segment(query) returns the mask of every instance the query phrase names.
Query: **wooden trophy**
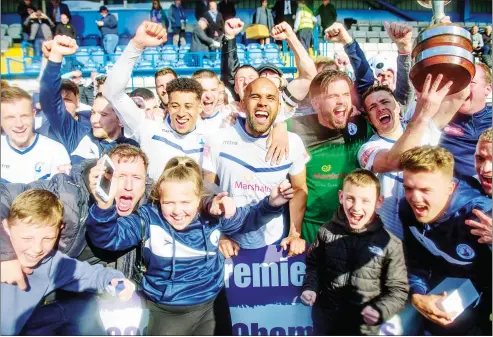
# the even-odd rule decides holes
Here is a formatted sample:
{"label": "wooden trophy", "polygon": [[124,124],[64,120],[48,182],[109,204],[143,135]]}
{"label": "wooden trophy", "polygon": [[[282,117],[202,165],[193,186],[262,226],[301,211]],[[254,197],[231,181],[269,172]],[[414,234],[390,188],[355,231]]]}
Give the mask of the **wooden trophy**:
{"label": "wooden trophy", "polygon": [[456,24],[450,23],[440,23],[441,19],[445,17],[444,8],[451,0],[418,0],[419,4],[427,8],[432,8],[433,12],[432,25],[420,32],[414,43],[413,50],[411,55],[413,59],[412,67],[409,76],[416,90],[421,91],[427,74],[431,74],[435,78],[440,74],[444,75],[441,83],[440,88],[449,81],[454,82],[448,94],[454,94],[462,90],[469,85],[475,74],[474,56],[472,54],[472,47],[471,34],[467,30]]}

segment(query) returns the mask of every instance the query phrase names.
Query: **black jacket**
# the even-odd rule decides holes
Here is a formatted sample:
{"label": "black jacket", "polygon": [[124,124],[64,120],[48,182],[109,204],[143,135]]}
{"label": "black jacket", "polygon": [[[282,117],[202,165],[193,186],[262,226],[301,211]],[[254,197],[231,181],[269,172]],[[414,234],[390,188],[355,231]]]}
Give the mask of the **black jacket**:
{"label": "black jacket", "polygon": [[[366,305],[370,305],[380,313],[380,323],[390,318],[405,306],[409,288],[403,250],[401,241],[385,229],[378,215],[371,223],[361,230],[351,230],[341,206],[330,221],[321,227],[316,238],[307,255],[306,272],[302,290],[311,290],[317,293],[316,306],[323,313],[325,328],[324,334],[347,334],[358,335],[377,334],[378,326],[369,326],[364,323],[360,312]],[[316,326],[317,331],[323,330]]]}
{"label": "black jacket", "polygon": [[[70,21],[71,17],[71,13],[67,5],[63,3],[60,2],[58,6],[58,11],[60,12],[60,16],[62,14],[66,14]],[[46,15],[50,17],[53,21],[54,22],[58,22],[60,21],[56,21],[56,16],[53,15],[54,9],[54,7],[51,2],[47,2],[46,7]]]}
{"label": "black jacket", "polygon": [[291,25],[292,26],[294,26],[294,21],[293,16],[297,15],[296,14],[297,6],[297,2],[295,1],[291,1],[291,13],[293,14],[285,16],[284,13],[285,4],[286,0],[277,0],[272,10],[275,14],[274,21],[276,25],[281,23],[281,22],[285,21]]}
{"label": "black jacket", "polygon": [[206,4],[205,5],[203,0],[199,0],[196,2],[195,11],[195,16],[197,21],[201,18],[205,16],[205,14],[208,10],[208,6]]}
{"label": "black jacket", "polygon": [[63,23],[59,23],[56,25],[55,34],[56,35],[63,35],[68,36],[74,39],[75,39],[76,35],[76,32],[74,26],[70,23],[69,23],[65,25]]}
{"label": "black jacket", "polygon": [[239,95],[235,92],[234,87],[234,76],[240,65],[237,52],[237,46],[236,39],[229,40],[224,36],[222,40],[221,55],[221,63],[220,74],[221,80],[232,95],[234,101],[240,101]]}
{"label": "black jacket", "polygon": [[[30,14],[28,12],[28,8],[32,9],[34,11],[37,9],[32,4],[28,6],[26,6],[24,2],[21,2],[18,6],[17,13],[20,15],[21,19],[21,23],[23,23]],[[30,29],[28,26],[22,25],[23,29],[23,33],[31,34],[30,33]]]}

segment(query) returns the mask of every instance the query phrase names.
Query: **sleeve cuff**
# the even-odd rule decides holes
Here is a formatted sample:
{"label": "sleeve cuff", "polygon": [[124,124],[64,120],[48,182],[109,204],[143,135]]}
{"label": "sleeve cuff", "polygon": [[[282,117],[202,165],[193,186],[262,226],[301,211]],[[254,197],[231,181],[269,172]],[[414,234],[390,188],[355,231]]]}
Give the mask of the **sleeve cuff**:
{"label": "sleeve cuff", "polygon": [[262,208],[266,211],[272,213],[281,213],[283,209],[283,206],[274,207],[269,204],[269,195],[262,200]]}
{"label": "sleeve cuff", "polygon": [[105,223],[117,218],[117,213],[116,206],[114,205],[106,209],[102,209],[96,204],[94,204],[90,209],[90,213],[96,222],[100,222]]}
{"label": "sleeve cuff", "polygon": [[428,293],[427,288],[427,287],[421,284],[416,284],[416,283],[414,284],[410,284],[410,292],[409,290],[410,295],[418,294],[421,295],[425,295]]}
{"label": "sleeve cuff", "polygon": [[61,69],[62,63],[52,62],[54,61],[48,60],[48,62],[46,66],[45,71],[46,72],[60,73],[61,71]]}

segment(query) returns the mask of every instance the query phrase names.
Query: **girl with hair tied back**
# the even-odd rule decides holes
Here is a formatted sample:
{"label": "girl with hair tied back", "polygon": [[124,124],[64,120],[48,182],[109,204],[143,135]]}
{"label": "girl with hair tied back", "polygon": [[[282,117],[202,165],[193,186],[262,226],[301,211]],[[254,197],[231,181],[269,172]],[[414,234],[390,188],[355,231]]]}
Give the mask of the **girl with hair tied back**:
{"label": "girl with hair tied back", "polygon": [[[224,258],[218,248],[220,234],[229,235],[257,230],[274,217],[281,216],[282,206],[292,198],[294,193],[287,179],[273,188],[271,194],[256,205],[237,208],[225,191],[212,198],[205,199],[203,182],[199,165],[193,159],[186,157],[174,157],[168,161],[152,192],[150,201],[133,214],[125,217],[118,217],[113,201],[118,183],[118,170],[113,173],[108,202],[104,202],[95,192],[96,186],[91,185],[91,191],[98,203],[91,207],[87,224],[88,235],[96,246],[107,250],[120,251],[129,249],[138,245],[141,241],[145,241],[144,258],[146,270],[141,284],[150,313],[147,335],[210,335],[214,333],[215,321],[213,306],[214,300],[224,286]],[[103,161],[99,160],[98,167],[101,175],[105,172]]]}

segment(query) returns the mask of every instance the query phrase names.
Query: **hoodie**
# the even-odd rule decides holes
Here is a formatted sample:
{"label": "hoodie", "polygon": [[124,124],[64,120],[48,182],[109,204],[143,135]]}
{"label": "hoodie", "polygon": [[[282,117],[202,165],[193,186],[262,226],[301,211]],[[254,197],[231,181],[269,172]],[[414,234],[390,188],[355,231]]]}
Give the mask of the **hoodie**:
{"label": "hoodie", "polygon": [[[472,209],[478,209],[491,216],[492,205],[491,200],[483,195],[480,191],[476,189],[467,181],[458,181],[456,188],[451,196],[449,204],[439,219],[432,223],[424,224],[417,221],[411,207],[404,198],[398,211],[404,227],[404,242],[411,294],[426,294],[447,277],[470,279],[479,293],[484,292],[491,295],[492,269],[491,262],[492,254],[489,245],[478,243],[478,237],[470,233],[471,227],[465,225],[465,220],[476,218],[472,213]],[[491,300],[490,295],[486,299]]]}
{"label": "hoodie", "polygon": [[407,299],[408,289],[407,275],[402,245],[400,240],[385,229],[378,214],[371,222],[361,229],[355,230],[351,229],[342,206],[339,206],[332,219],[321,227],[315,240],[307,253],[306,274],[301,291],[310,290],[317,292],[316,305],[323,311],[324,322],[320,324],[315,320],[314,327],[317,334],[369,335],[378,334],[378,326],[369,326],[365,324],[360,313],[366,305],[370,305],[380,313],[380,323],[388,319],[402,309]]}
{"label": "hoodie", "polygon": [[98,265],[92,266],[86,262],[81,262],[65,255],[54,249],[48,256],[43,259],[30,275],[26,275],[30,288],[26,291],[19,290],[18,286],[5,283],[1,283],[1,335],[18,335],[43,297],[56,289],[62,289],[74,292],[103,292],[107,290],[110,283],[113,278],[125,278],[121,272]]}
{"label": "hoodie", "polygon": [[186,306],[204,303],[216,297],[224,285],[224,256],[218,251],[219,235],[224,234],[229,236],[236,233],[254,231],[258,229],[272,218],[281,215],[282,207],[270,207],[267,197],[253,207],[248,206],[237,208],[234,216],[230,218],[207,219],[199,214],[184,230],[176,231],[162,216],[160,206],[149,203],[140,208],[136,214],[125,217],[118,217],[115,206],[101,210],[96,204],[91,207],[87,224],[89,237],[96,246],[110,250],[123,250],[137,245],[142,238],[141,231],[141,220],[147,232],[144,253],[144,261],[147,268],[142,283],[142,288],[147,297],[155,303],[176,306]]}

